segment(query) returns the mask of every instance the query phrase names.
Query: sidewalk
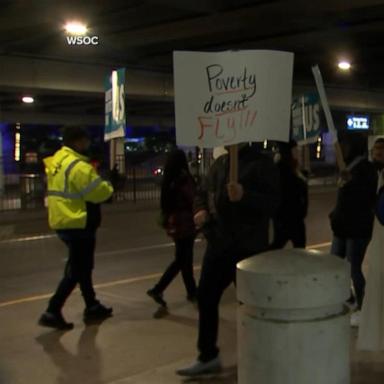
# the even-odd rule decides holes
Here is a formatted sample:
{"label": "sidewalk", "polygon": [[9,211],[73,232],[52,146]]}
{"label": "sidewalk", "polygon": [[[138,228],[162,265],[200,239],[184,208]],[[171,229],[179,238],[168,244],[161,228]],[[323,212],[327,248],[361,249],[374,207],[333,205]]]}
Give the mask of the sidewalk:
{"label": "sidewalk", "polygon": [[[157,308],[144,294],[146,288],[152,281],[142,281],[136,283],[98,289],[101,299],[113,306],[115,315],[100,325],[84,326],[81,320],[82,305],[80,295],[75,293],[66,309],[65,314],[68,319],[75,322],[75,329],[66,333],[54,332],[38,327],[35,322],[41,310],[42,302],[37,301],[22,305],[12,305],[1,309],[2,325],[0,332],[1,347],[0,382],[6,384],[33,383],[46,384],[177,384],[184,383],[237,384],[236,373],[236,314],[235,291],[233,287],[227,290],[221,305],[220,341],[224,370],[220,376],[186,380],[175,375],[176,369],[190,363],[196,356],[195,348],[197,323],[197,312],[193,305],[185,301],[182,286],[178,280],[166,293],[170,308],[169,313],[159,318],[154,318],[154,314],[159,315]],[[355,352],[354,347],[357,332],[353,331],[351,337],[351,361],[352,377],[351,384],[381,384],[384,379],[384,354]]]}
{"label": "sidewalk", "polygon": [[[114,316],[100,325],[84,326],[81,320],[82,302],[80,295],[76,292],[65,309],[65,316],[70,320],[75,322],[75,330],[64,333],[51,331],[37,326],[36,321],[46,300],[38,300],[28,303],[11,305],[1,308],[0,351],[0,382],[5,384],[31,383],[48,384],[58,383],[73,384],[124,384],[169,384],[183,382],[174,374],[174,370],[196,359],[196,345],[197,312],[195,306],[185,300],[184,291],[179,279],[167,290],[167,299],[169,303],[169,313],[160,318],[153,318],[159,314],[156,305],[144,294],[148,286],[154,283],[154,279],[135,282],[97,289],[101,299],[114,307]],[[234,291],[232,287],[225,295],[221,309],[221,335],[220,340],[227,379],[209,383],[235,383],[236,341],[235,304]]]}

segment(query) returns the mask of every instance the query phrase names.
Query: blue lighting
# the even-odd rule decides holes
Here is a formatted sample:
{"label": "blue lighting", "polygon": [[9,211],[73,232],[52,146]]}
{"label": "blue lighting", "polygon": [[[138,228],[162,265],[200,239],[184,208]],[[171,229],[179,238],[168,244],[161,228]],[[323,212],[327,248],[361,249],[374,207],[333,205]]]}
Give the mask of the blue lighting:
{"label": "blue lighting", "polygon": [[370,128],[370,120],[368,115],[347,115],[347,129],[352,130],[369,130]]}

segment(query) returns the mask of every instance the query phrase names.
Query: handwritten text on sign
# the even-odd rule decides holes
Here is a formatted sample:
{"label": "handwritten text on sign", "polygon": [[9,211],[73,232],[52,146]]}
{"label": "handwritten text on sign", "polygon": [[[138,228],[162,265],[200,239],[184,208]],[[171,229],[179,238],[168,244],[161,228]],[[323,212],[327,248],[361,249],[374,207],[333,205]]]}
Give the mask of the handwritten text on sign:
{"label": "handwritten text on sign", "polygon": [[235,75],[225,75],[223,66],[219,64],[214,64],[206,67],[207,81],[210,95],[209,100],[205,102],[203,110],[205,115],[198,116],[199,128],[200,128],[198,139],[203,141],[207,130],[213,130],[216,139],[222,140],[226,143],[229,143],[236,139],[238,131],[253,126],[257,112],[248,110],[248,102],[256,93],[256,75],[248,73],[245,66],[241,74]]}
{"label": "handwritten text on sign", "polygon": [[[195,145],[206,147],[234,144],[246,141],[255,141],[274,138],[287,141],[289,132],[289,118],[292,75],[293,55],[289,53],[266,51],[242,51],[240,52],[206,53],[192,52],[175,52],[174,57],[175,83],[176,127],[178,144]],[[275,132],[266,133],[275,125]],[[281,60],[282,54],[286,60]]]}

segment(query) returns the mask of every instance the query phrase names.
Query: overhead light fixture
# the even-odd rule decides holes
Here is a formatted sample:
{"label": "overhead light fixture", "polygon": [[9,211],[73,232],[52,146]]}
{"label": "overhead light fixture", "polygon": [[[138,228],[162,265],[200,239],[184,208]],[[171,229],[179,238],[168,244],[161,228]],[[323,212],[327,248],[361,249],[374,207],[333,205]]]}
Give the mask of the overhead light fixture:
{"label": "overhead light fixture", "polygon": [[23,104],[24,103],[25,103],[29,104],[34,103],[34,98],[30,96],[26,96],[22,97]]}
{"label": "overhead light fixture", "polygon": [[78,36],[86,34],[88,30],[87,26],[83,23],[79,22],[70,22],[66,23],[64,28],[67,33],[71,35],[78,35]]}
{"label": "overhead light fixture", "polygon": [[346,61],[341,61],[338,63],[338,67],[340,70],[347,71],[351,68],[351,66],[350,62]]}

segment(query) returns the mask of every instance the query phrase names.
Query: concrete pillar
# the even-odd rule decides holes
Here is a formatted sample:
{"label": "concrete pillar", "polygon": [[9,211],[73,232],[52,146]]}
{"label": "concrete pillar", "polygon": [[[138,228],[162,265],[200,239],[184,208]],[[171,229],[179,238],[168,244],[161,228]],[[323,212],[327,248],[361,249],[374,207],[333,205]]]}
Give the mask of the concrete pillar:
{"label": "concrete pillar", "polygon": [[3,154],[3,150],[2,145],[3,147],[2,132],[0,128],[0,197],[4,195],[4,190],[5,186],[4,179],[4,163]]}
{"label": "concrete pillar", "polygon": [[239,384],[263,383],[270,384],[350,384],[349,349],[350,337],[349,314],[343,303],[349,298],[350,268],[347,262],[334,256],[315,251],[293,249],[269,252],[250,258],[239,263],[237,267],[237,290],[238,300],[244,304],[239,306],[238,319],[238,343],[239,347],[238,366]]}

